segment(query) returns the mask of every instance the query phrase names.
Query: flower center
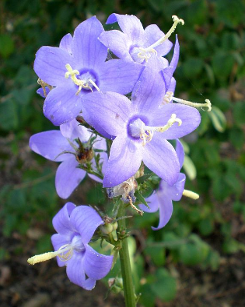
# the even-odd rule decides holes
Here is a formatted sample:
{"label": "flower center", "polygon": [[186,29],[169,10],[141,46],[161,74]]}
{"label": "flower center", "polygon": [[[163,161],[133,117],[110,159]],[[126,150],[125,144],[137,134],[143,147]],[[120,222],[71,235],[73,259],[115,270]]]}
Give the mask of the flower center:
{"label": "flower center", "polygon": [[148,126],[139,118],[136,119],[132,121],[129,125],[129,132],[130,136],[136,139],[141,139],[143,142],[143,146],[145,146],[147,142],[149,142],[152,140],[154,132],[163,132],[168,130],[173,124],[177,122],[180,127],[182,123],[181,119],[177,118],[176,114],[172,114],[166,125],[165,125],[161,127]]}
{"label": "flower center", "polygon": [[66,244],[60,247],[57,251],[53,252],[49,252],[42,254],[33,256],[27,260],[29,264],[33,265],[37,263],[43,262],[51,259],[57,256],[58,257],[63,261],[68,261],[73,255],[74,250],[81,253],[85,250],[84,244],[82,243],[80,235],[75,235],[72,240],[70,244]]}
{"label": "flower center", "polygon": [[137,51],[138,51],[137,55],[140,59],[144,59],[146,62],[150,58],[152,54],[157,54],[157,51],[154,49],[158,46],[164,43],[171,35],[175,30],[178,24],[181,23],[183,26],[184,24],[184,20],[182,19],[180,19],[175,15],[172,16],[173,20],[173,24],[169,31],[161,38],[155,42],[155,43],[148,47],[147,48],[139,47]]}
{"label": "flower center", "polygon": [[76,93],[77,96],[81,91],[82,89],[89,90],[93,91],[93,86],[97,91],[101,91],[100,90],[96,84],[96,80],[97,81],[94,75],[90,72],[88,72],[88,71],[81,74],[80,73],[78,70],[73,70],[69,63],[65,65],[67,71],[65,74],[65,78],[67,78],[67,80],[70,76],[71,78],[74,83],[74,84],[78,86],[78,90]]}

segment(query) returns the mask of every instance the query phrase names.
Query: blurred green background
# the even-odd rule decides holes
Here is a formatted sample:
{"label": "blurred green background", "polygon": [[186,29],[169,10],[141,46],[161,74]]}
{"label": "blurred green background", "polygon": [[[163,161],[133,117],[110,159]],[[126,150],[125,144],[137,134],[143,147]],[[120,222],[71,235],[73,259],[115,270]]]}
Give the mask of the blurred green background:
{"label": "blurred green background", "polygon": [[[0,296],[1,306],[21,306],[25,307],[52,306],[90,306],[123,306],[123,298],[108,292],[108,298],[104,301],[106,289],[101,282],[91,293],[70,284],[64,270],[57,268],[55,261],[34,268],[27,265],[25,260],[33,254],[51,250],[50,235],[54,232],[51,221],[53,216],[65,201],[58,199],[54,186],[54,177],[57,164],[49,162],[29,151],[28,140],[32,134],[53,128],[51,123],[42,115],[43,99],[36,94],[37,77],[32,69],[36,51],[43,45],[58,46],[60,39],[88,17],[96,15],[103,23],[112,12],[137,15],[145,26],[155,22],[165,33],[171,27],[174,13],[185,20],[185,25],[177,28],[181,49],[179,65],[175,74],[177,84],[175,96],[199,102],[209,97],[213,105],[212,113],[201,111],[202,122],[198,130],[185,139],[186,158],[184,169],[188,175],[187,188],[200,194],[200,199],[195,202],[184,198],[174,205],[174,214],[168,225],[156,233],[149,227],[158,223],[158,214],[148,214],[134,219],[133,236],[130,242],[131,253],[134,258],[133,271],[137,293],[141,292],[140,305],[148,307],[205,306],[245,306],[245,274],[245,196],[244,192],[245,170],[244,132],[245,128],[245,22],[245,3],[241,0],[150,0],[98,1],[18,0],[1,0],[0,5],[0,196]],[[70,199],[77,203],[94,204],[99,206],[108,201],[100,185],[86,179]],[[116,266],[110,276],[118,274],[120,269]]]}

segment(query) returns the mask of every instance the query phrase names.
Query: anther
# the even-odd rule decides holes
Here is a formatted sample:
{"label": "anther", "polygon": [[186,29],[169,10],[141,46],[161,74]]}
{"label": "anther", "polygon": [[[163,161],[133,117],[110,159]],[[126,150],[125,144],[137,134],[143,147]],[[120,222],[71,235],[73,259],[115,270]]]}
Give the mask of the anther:
{"label": "anther", "polygon": [[74,83],[74,84],[78,86],[78,91],[77,89],[76,95],[78,95],[81,91],[84,87],[84,89],[88,89],[92,91],[93,91],[90,85],[90,82],[99,92],[100,90],[93,80],[92,79],[84,80],[77,79],[76,75],[79,75],[79,71],[77,70],[73,70],[69,63],[65,65],[67,71],[65,74],[65,78],[67,78],[67,80],[70,76],[71,78]]}
{"label": "anther", "polygon": [[203,107],[207,108],[207,111],[211,112],[212,107],[211,103],[209,99],[205,99],[205,103],[200,103],[192,102],[178,98],[172,97],[172,100],[176,102],[191,106],[191,107],[200,108],[198,107],[203,108]]}

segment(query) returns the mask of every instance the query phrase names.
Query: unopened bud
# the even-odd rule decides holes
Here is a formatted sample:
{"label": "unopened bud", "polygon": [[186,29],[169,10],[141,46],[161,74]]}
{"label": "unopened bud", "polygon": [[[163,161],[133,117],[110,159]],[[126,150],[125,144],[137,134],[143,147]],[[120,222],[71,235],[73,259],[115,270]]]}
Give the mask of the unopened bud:
{"label": "unopened bud", "polygon": [[94,155],[94,153],[92,149],[93,148],[87,148],[83,147],[82,149],[81,147],[77,150],[76,155],[76,160],[81,164],[89,162],[93,159]]}
{"label": "unopened bud", "polygon": [[117,230],[118,226],[118,224],[119,223],[115,222],[111,225],[113,226],[113,230]]}
{"label": "unopened bud", "polygon": [[114,229],[112,224],[105,224],[101,226],[100,225],[100,230],[105,234],[110,234]]}

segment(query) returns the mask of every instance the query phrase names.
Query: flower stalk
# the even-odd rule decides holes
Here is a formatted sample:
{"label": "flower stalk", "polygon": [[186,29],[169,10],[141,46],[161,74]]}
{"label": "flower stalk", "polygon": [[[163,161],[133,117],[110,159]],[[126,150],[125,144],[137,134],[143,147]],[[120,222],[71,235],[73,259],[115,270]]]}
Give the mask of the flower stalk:
{"label": "flower stalk", "polygon": [[[135,293],[134,288],[133,282],[132,275],[130,260],[128,246],[128,242],[127,237],[121,240],[121,247],[119,251],[120,260],[121,268],[121,272],[123,280],[123,285],[125,302],[125,306],[128,307],[136,307]],[[121,239],[126,230],[126,220],[124,219],[119,219],[118,222],[118,239]],[[119,218],[125,215],[125,207],[123,203],[122,203],[119,209],[118,214],[118,218]]]}

